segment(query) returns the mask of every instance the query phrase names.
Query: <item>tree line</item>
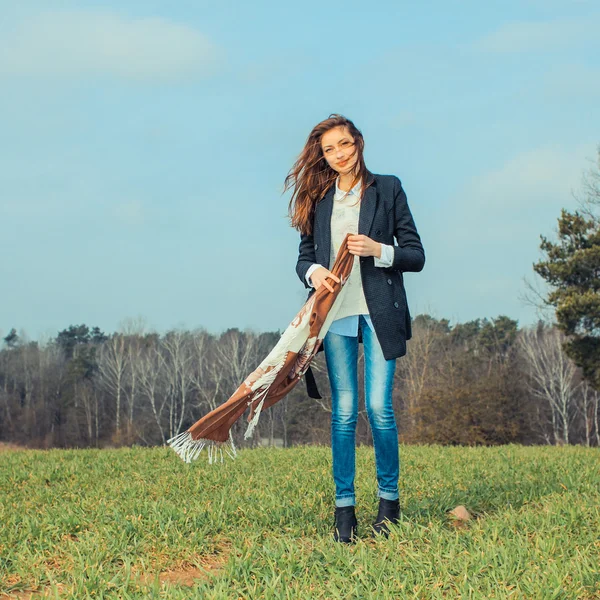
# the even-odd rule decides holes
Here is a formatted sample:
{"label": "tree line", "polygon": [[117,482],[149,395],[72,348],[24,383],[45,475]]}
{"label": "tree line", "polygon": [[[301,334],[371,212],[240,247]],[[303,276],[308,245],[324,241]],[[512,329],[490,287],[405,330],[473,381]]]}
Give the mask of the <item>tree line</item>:
{"label": "tree line", "polygon": [[[14,329],[4,338],[0,356],[0,440],[36,447],[100,447],[135,444],[160,445],[229,398],[246,376],[255,369],[277,341],[282,332],[259,333],[249,330],[229,329],[217,336],[203,329],[169,331],[163,335],[132,329],[105,335],[98,327],[70,326],[44,344],[20,338]],[[394,396],[400,439],[406,443],[479,444],[571,444],[600,445],[598,395],[563,349],[565,335],[558,328],[540,321],[535,327],[518,329],[517,322],[503,315],[493,320],[481,319],[451,326],[448,320],[420,314],[413,321],[413,334],[407,355],[397,361]],[[262,415],[253,439],[243,441],[247,420],[241,418],[231,431],[237,448],[278,441],[284,446],[312,443],[329,443],[330,393],[324,354],[319,352],[312,364],[323,399],[308,398],[303,380],[286,397]],[[361,397],[357,443],[372,443],[363,398]],[[363,350],[359,354],[359,389],[363,390]]]}

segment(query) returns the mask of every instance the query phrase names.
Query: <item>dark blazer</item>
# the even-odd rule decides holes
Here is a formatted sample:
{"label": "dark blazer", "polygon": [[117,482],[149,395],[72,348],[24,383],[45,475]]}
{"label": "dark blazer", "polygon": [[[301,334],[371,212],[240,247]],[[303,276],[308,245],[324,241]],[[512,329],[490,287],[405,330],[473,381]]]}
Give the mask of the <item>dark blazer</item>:
{"label": "dark blazer", "polygon": [[[411,319],[403,279],[403,272],[418,272],[423,269],[425,261],[424,250],[411,213],[399,178],[393,175],[382,175],[369,173],[367,180],[374,182],[366,188],[359,210],[358,233],[364,234],[378,242],[394,245],[394,238],[398,241],[394,248],[394,261],[391,267],[375,267],[373,256],[360,257],[361,276],[364,294],[374,328],[385,358],[389,360],[406,355],[406,340],[411,338]],[[335,182],[316,205],[315,210],[312,235],[301,235],[296,272],[306,288],[310,288],[304,277],[311,264],[319,263],[329,269],[331,237],[330,225],[335,187]],[[312,287],[307,298],[316,290]],[[359,327],[359,343],[362,338]]]}

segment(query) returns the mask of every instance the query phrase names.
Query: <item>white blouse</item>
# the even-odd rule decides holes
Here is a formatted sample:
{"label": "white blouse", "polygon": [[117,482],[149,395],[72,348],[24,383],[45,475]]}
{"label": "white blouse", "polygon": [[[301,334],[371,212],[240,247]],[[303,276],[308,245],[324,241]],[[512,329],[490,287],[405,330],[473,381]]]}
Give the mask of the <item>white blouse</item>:
{"label": "white blouse", "polygon": [[[331,220],[331,233],[330,264],[332,266],[340,246],[347,233],[358,234],[358,222],[360,207],[360,198],[361,182],[357,183],[349,192],[342,191],[338,186],[339,176],[335,183],[335,189]],[[339,333],[353,334],[360,314],[368,315],[369,311],[365,300],[360,271],[360,262],[356,254],[352,269],[345,287],[347,287],[343,303],[340,307],[335,320],[332,324],[332,331],[336,332],[336,325],[339,325]],[[380,267],[388,267],[393,264],[394,252],[392,245],[381,244],[381,258],[374,257],[374,265]],[[315,263],[308,268],[306,275],[307,283],[312,287],[310,276],[316,269],[323,266]],[[352,315],[356,316],[354,320],[350,318]]]}
{"label": "white blouse", "polygon": [[[330,253],[330,265],[332,265],[339,249],[340,241],[338,242],[337,249],[333,251],[333,234],[335,229],[339,229],[334,224],[334,220],[340,217],[344,218],[344,211],[342,205],[350,209],[350,214],[345,216],[351,220],[346,222],[350,222],[351,228],[347,230],[355,235],[358,231],[358,218],[360,203],[354,209],[354,215],[352,212],[352,204],[356,203],[359,196],[360,196],[361,184],[360,180],[348,193],[343,191],[338,187],[339,175],[335,182],[334,202],[331,221],[332,241],[332,245]],[[381,258],[374,256],[374,264],[378,267],[388,267],[393,264],[394,254],[393,246],[381,243]],[[309,267],[305,276],[307,283],[312,287],[310,276],[315,270],[323,265],[316,263]],[[360,261],[355,261],[355,265]],[[343,240],[345,232],[342,237]]]}

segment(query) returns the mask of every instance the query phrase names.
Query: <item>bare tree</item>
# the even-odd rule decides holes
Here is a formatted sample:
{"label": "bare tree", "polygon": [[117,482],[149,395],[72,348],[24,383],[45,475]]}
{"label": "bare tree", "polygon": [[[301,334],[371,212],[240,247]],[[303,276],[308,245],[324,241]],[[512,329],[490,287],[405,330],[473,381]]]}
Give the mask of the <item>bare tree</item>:
{"label": "bare tree", "polygon": [[584,173],[582,177],[582,188],[580,193],[575,196],[583,214],[588,218],[596,222],[600,219],[600,215],[598,212],[600,205],[600,146],[599,144],[597,154],[594,160],[589,160],[592,164]]}
{"label": "bare tree", "polygon": [[283,446],[287,448],[288,446],[288,406],[289,396],[287,396],[278,403],[280,404],[279,413],[282,424]]}
{"label": "bare tree", "polygon": [[408,420],[408,430],[414,430],[416,423],[416,413],[421,403],[424,391],[427,385],[432,383],[433,372],[435,368],[440,368],[439,360],[436,360],[436,341],[439,337],[438,324],[434,319],[421,319],[413,325],[413,333],[407,353],[398,364],[397,377],[402,383],[402,389],[404,393],[404,406]]}
{"label": "bare tree", "polygon": [[126,344],[125,337],[119,333],[115,333],[100,346],[98,360],[98,372],[101,385],[110,392],[115,400],[116,407],[115,430],[118,435],[120,432],[120,421],[122,397],[125,380],[125,375],[129,358]]}
{"label": "bare tree", "polygon": [[128,367],[126,372],[127,380],[127,384],[124,388],[124,394],[127,406],[127,428],[130,438],[134,433],[134,419],[136,402],[140,392],[139,387],[139,372],[142,354],[142,340],[137,334],[127,334],[126,339],[127,365]]}
{"label": "bare tree", "polygon": [[137,361],[137,369],[139,380],[140,393],[144,395],[151,407],[153,416],[160,434],[163,445],[166,444],[165,424],[163,413],[167,405],[168,397],[165,388],[165,376],[164,363],[160,349],[155,343],[146,345]]}
{"label": "bare tree", "polygon": [[[214,347],[214,355],[213,376],[218,377],[220,381],[220,386],[224,395],[223,400],[228,399],[237,389],[244,380],[260,363],[265,357],[264,347],[256,333],[250,330],[240,331],[236,329],[229,329],[220,336]],[[260,438],[259,434],[256,439]],[[260,427],[260,420],[258,426]]]}
{"label": "bare tree", "polygon": [[124,337],[126,342],[127,362],[128,368],[126,372],[126,384],[123,390],[125,399],[127,406],[127,429],[130,440],[134,434],[139,435],[139,431],[134,431],[134,419],[136,402],[140,392],[139,387],[139,373],[140,363],[142,359],[142,348],[144,336],[147,328],[146,320],[143,317],[139,316],[135,318],[127,318],[121,321],[119,325],[119,331]]}
{"label": "bare tree", "polygon": [[196,358],[195,357],[196,368],[192,374],[192,386],[197,395],[198,399],[197,407],[202,408],[207,407],[209,411],[214,410],[219,404],[219,399],[221,395],[223,374],[221,359],[218,360],[215,352],[214,343],[211,343],[212,336],[203,330],[198,330],[193,332],[192,341]]}
{"label": "bare tree", "polygon": [[123,334],[132,336],[134,335],[142,337],[147,333],[148,327],[146,320],[143,316],[139,316],[134,318],[126,318],[119,322],[119,332]]}
{"label": "bare tree", "polygon": [[585,433],[586,446],[591,446],[592,432],[595,430],[596,446],[600,446],[600,433],[598,427],[598,410],[600,394],[597,390],[593,389],[587,380],[582,380],[580,387],[580,408],[583,418]]}
{"label": "bare tree", "polygon": [[215,347],[216,361],[222,369],[222,373],[226,373],[231,382],[230,389],[232,394],[254,368],[256,368],[264,357],[261,353],[261,347],[256,333],[250,330],[242,331],[235,329],[229,329],[220,336]]}
{"label": "bare tree", "polygon": [[541,322],[535,329],[521,329],[518,338],[518,343],[525,362],[525,366],[529,379],[527,384],[531,393],[546,402],[550,410],[553,441],[555,445],[569,443],[570,427],[576,412],[575,404],[577,387],[575,382],[576,366],[566,355],[562,346],[564,335],[557,328],[544,326]]}
{"label": "bare tree", "polygon": [[[94,424],[97,423],[97,411],[98,407],[97,398],[97,391],[89,381],[85,381],[79,388],[79,396],[85,421],[88,444],[94,443]],[[95,444],[97,445],[97,426]]]}
{"label": "bare tree", "polygon": [[182,330],[172,330],[165,335],[161,341],[161,352],[167,385],[167,391],[169,414],[169,437],[173,437],[180,432],[188,410],[188,402],[193,383],[193,374],[195,355],[190,333]]}

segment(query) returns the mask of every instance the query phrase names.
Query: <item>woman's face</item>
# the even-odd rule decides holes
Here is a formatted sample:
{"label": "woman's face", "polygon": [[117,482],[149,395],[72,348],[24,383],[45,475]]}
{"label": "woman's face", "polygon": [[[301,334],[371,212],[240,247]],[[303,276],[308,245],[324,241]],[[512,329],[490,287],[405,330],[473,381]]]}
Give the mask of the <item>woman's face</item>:
{"label": "woman's face", "polygon": [[358,155],[354,141],[354,139],[350,134],[346,126],[338,126],[324,133],[321,139],[321,146],[324,157],[332,169],[341,174],[351,173],[358,161]]}

